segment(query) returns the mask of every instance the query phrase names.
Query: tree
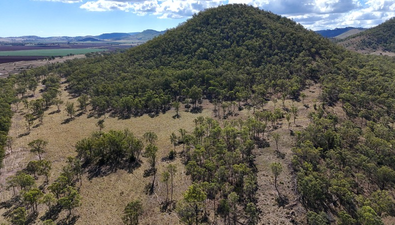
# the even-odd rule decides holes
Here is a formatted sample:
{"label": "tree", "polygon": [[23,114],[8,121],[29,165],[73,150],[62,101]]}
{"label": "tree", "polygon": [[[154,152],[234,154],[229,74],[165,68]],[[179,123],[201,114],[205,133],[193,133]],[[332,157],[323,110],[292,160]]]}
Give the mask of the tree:
{"label": "tree", "polygon": [[176,165],[170,164],[167,167],[167,171],[170,175],[171,191],[171,202],[173,201],[173,197],[174,183],[174,176],[177,171],[177,169]]}
{"label": "tree", "polygon": [[58,112],[62,111],[60,109],[60,105],[64,103],[63,102],[60,98],[55,98],[53,101],[53,102],[57,107],[57,112]]}
{"label": "tree", "polygon": [[26,121],[26,125],[29,133],[31,130],[31,126],[33,125],[34,121],[34,116],[31,114],[29,113],[24,116],[24,117]]}
{"label": "tree", "polygon": [[158,150],[158,147],[152,144],[148,144],[145,149],[144,156],[148,158],[149,162],[150,162],[151,168],[155,169],[156,161],[156,154]]}
{"label": "tree", "polygon": [[278,189],[277,182],[278,176],[282,173],[283,169],[281,163],[277,162],[273,162],[275,163],[271,163],[270,167],[273,175],[274,177],[274,182],[275,188],[278,193],[279,197],[281,198],[281,197],[280,193]]}
{"label": "tree", "polygon": [[323,212],[319,213],[319,214],[312,211],[309,211],[307,214],[307,220],[309,225],[322,225],[329,224],[329,221],[326,214]]}
{"label": "tree", "polygon": [[197,101],[202,98],[202,89],[198,88],[195,84],[190,90],[189,93],[189,97],[191,98],[193,105],[194,103],[194,108],[198,107],[197,106]]}
{"label": "tree", "polygon": [[52,204],[56,203],[56,199],[57,200],[53,194],[52,193],[48,193],[44,195],[43,196],[40,201],[40,203],[42,203],[46,205],[47,205],[48,209],[49,211],[50,209],[52,205]]}
{"label": "tree", "polygon": [[25,224],[27,220],[27,216],[26,209],[23,207],[19,207],[12,211],[10,215],[9,216],[9,221],[14,225],[25,225]]}
{"label": "tree", "polygon": [[45,153],[45,148],[48,143],[48,142],[41,139],[36,139],[29,143],[28,146],[30,147],[30,151],[34,153],[37,153],[39,157],[39,160],[43,160],[42,159],[41,157],[43,153]]}
{"label": "tree", "polygon": [[185,193],[184,196],[184,200],[188,203],[192,205],[195,211],[194,212],[195,224],[198,225],[199,223],[199,214],[201,206],[201,204],[207,197],[207,195],[198,184],[192,184]]}
{"label": "tree", "polygon": [[294,124],[296,124],[296,119],[298,115],[298,108],[296,106],[292,105],[291,108],[291,113],[293,114],[294,120]]}
{"label": "tree", "polygon": [[357,210],[358,218],[358,222],[362,225],[381,225],[385,224],[381,221],[381,219],[373,209],[369,206],[364,206]]}
{"label": "tree", "polygon": [[173,107],[175,108],[176,112],[176,118],[179,118],[181,116],[179,114],[180,104],[181,106],[180,102],[176,101],[174,102],[173,103]]}
{"label": "tree", "polygon": [[228,197],[230,205],[230,211],[232,215],[233,219],[233,224],[236,225],[237,223],[237,204],[239,200],[239,195],[238,197],[237,193],[233,192],[231,193],[230,193]]}
{"label": "tree", "polygon": [[144,136],[145,141],[150,144],[155,144],[155,142],[156,142],[158,138],[156,134],[154,132],[150,131],[145,133],[144,132],[143,138]]}
{"label": "tree", "polygon": [[105,120],[103,119],[101,119],[97,121],[96,126],[99,127],[99,131],[101,132],[102,130],[102,128],[103,130],[105,126],[104,125]]}
{"label": "tree", "polygon": [[88,95],[84,94],[83,94],[76,100],[79,102],[79,106],[80,110],[83,110],[81,111],[86,112],[86,108],[88,104],[89,99]]}
{"label": "tree", "polygon": [[166,185],[166,199],[165,201],[167,205],[168,199],[169,190],[168,192],[169,181],[170,176],[169,172],[165,171],[162,174],[162,180]]}
{"label": "tree", "polygon": [[291,125],[290,120],[291,116],[288,112],[285,117],[288,123],[288,128],[290,128],[290,123]]}
{"label": "tree", "polygon": [[278,133],[273,133],[275,132],[271,133],[271,135],[273,138],[275,142],[276,146],[276,151],[279,151],[278,147],[278,143],[280,138],[280,134]]}
{"label": "tree", "polygon": [[41,197],[42,199],[43,194],[40,189],[34,188],[28,191],[23,193],[23,200],[32,206],[34,212],[38,211],[37,210],[37,206],[40,201]]}
{"label": "tree", "polygon": [[65,191],[66,192],[65,196],[59,199],[58,202],[62,207],[63,209],[67,209],[69,211],[68,216],[70,216],[72,212],[72,208],[73,209],[80,206],[81,202],[81,197],[77,190],[73,187],[72,186],[68,186]]}
{"label": "tree", "polygon": [[170,136],[170,141],[173,145],[174,149],[172,150],[175,151],[175,148],[178,142],[178,139],[174,132],[172,132]]}
{"label": "tree", "polygon": [[71,120],[72,119],[73,119],[75,115],[75,112],[74,103],[67,102],[66,105],[66,110],[67,114]]}
{"label": "tree", "polygon": [[140,201],[138,200],[130,202],[130,203],[125,207],[122,219],[124,224],[129,225],[138,225],[139,221],[139,216],[142,215],[143,211],[142,205]]}

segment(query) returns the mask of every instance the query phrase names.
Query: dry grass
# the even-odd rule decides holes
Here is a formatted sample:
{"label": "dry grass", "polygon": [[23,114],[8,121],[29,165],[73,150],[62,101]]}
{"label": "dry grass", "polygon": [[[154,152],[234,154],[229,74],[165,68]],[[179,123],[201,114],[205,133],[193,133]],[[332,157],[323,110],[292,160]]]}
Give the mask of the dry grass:
{"label": "dry grass", "polygon": [[0,64],[0,78],[2,77],[6,77],[11,74],[18,73],[25,70],[41,66],[44,66],[49,64],[53,64],[65,62],[67,60],[69,60],[79,58],[83,58],[86,56],[84,55],[75,55],[71,56],[57,57],[55,59],[51,60],[45,60],[47,59],[41,60],[21,61],[16,62],[4,63]]}
{"label": "dry grass", "polygon": [[[159,146],[157,167],[158,171],[155,186],[155,195],[149,196],[144,193],[144,186],[152,181],[152,177],[143,178],[143,171],[149,167],[144,158],[142,166],[131,173],[121,170],[107,176],[89,180],[85,177],[80,191],[83,199],[82,206],[75,211],[80,217],[76,224],[122,224],[121,218],[122,212],[127,203],[133,200],[140,199],[145,210],[141,224],[177,224],[178,220],[175,214],[170,215],[159,212],[158,203],[164,201],[166,193],[165,186],[160,180],[160,176],[168,162],[162,162],[161,158],[166,156],[173,147],[168,136],[174,131],[178,136],[178,130],[182,128],[191,132],[194,126],[193,120],[199,116],[208,117],[212,114],[211,110],[204,110],[199,115],[180,111],[180,119],[172,119],[175,111],[171,110],[154,118],[150,118],[146,115],[126,120],[106,117],[104,131],[128,129],[141,138],[146,131],[154,131],[158,136],[157,146]],[[5,185],[5,179],[26,166],[29,161],[36,160],[37,156],[28,151],[27,145],[30,141],[40,138],[48,141],[47,150],[43,157],[53,163],[50,182],[58,176],[68,156],[76,156],[74,146],[77,141],[90,136],[93,131],[99,131],[96,125],[98,118],[87,118],[86,114],[77,117],[69,123],[61,124],[68,118],[66,112],[62,109],[61,113],[51,113],[56,111],[56,107],[51,107],[45,114],[44,121],[42,125],[32,129],[29,135],[17,137],[26,132],[25,121],[23,117],[25,112],[23,108],[12,118],[12,127],[9,135],[14,138],[13,151],[6,156],[5,166],[2,170],[1,184]],[[185,174],[185,168],[177,158],[173,163],[177,165],[177,175],[175,179],[175,187],[174,198],[179,199],[190,184],[190,179]],[[3,189],[0,200],[10,199],[12,193]],[[72,99],[65,91],[62,96],[64,102],[76,102],[76,99]],[[205,102],[203,107],[207,108],[209,104]],[[0,217],[0,224],[5,219]],[[181,145],[176,150],[181,151]],[[0,210],[1,215],[5,210]]]}
{"label": "dry grass", "polygon": [[[193,120],[199,116],[211,117],[213,106],[205,101],[202,114],[192,114],[181,111],[181,119],[175,119],[171,117],[176,113],[172,110],[155,118],[150,118],[146,115],[141,117],[124,120],[106,117],[104,131],[129,129],[137,136],[141,137],[146,131],[154,131],[158,136],[157,144],[159,148],[158,157],[158,171],[155,184],[155,195],[146,195],[144,189],[146,184],[152,181],[152,177],[143,178],[143,171],[150,167],[143,157],[143,165],[131,173],[121,170],[104,177],[94,178],[90,180],[84,175],[80,192],[83,199],[81,207],[75,210],[76,214],[80,216],[76,224],[122,224],[121,216],[124,208],[128,202],[139,199],[143,203],[144,213],[140,224],[180,224],[179,220],[175,212],[165,213],[160,212],[159,205],[166,197],[166,187],[160,180],[160,175],[169,162],[161,162],[161,158],[166,156],[173,147],[168,138],[173,131],[178,135],[178,129],[183,128],[190,132],[194,126]],[[306,97],[304,101],[310,108],[306,108],[301,102],[285,101],[285,107],[289,108],[293,105],[298,108],[298,115],[295,126],[291,117],[292,126],[288,128],[288,122],[284,119],[278,123],[279,127],[275,130],[269,129],[266,134],[272,147],[255,150],[258,173],[258,206],[262,212],[260,224],[291,224],[290,220],[294,219],[302,224],[305,223],[305,210],[298,201],[298,196],[296,192],[296,180],[291,168],[292,148],[295,140],[290,134],[289,128],[295,131],[304,129],[309,123],[308,114],[313,110],[313,103],[319,105],[318,98],[321,92],[319,85],[313,85],[308,89],[304,91]],[[22,133],[26,131],[23,116],[24,109],[14,115],[10,135],[15,138],[12,153],[7,155],[0,183],[4,184],[5,178],[13,174],[18,170],[25,167],[28,161],[36,159],[36,156],[28,151],[26,144],[35,139],[40,138],[48,140],[48,148],[44,158],[53,162],[53,169],[50,176],[52,181],[58,176],[67,156],[75,156],[74,144],[82,138],[89,137],[92,132],[99,130],[96,126],[97,118],[87,118],[87,114],[77,117],[68,124],[60,124],[68,117],[63,109],[60,113],[49,114],[57,109],[53,107],[46,112],[43,125],[33,128],[29,135],[17,138]],[[185,175],[185,168],[178,157],[173,163],[177,165],[177,174],[175,178],[175,186],[174,199],[181,199],[183,193],[191,183],[190,178]],[[279,191],[289,199],[289,204],[283,208],[276,204],[277,193],[274,186],[274,180],[270,168],[271,162],[280,162],[283,167],[283,171],[278,180]],[[274,141],[269,134],[273,132],[280,133],[279,151],[285,154],[285,159],[278,158],[275,152],[276,146]],[[243,110],[237,118],[233,117],[228,119],[246,118],[252,115],[252,111]],[[76,102],[76,99],[71,99],[65,91],[62,96],[64,102]],[[11,193],[6,191],[1,194],[0,200],[10,199]],[[342,110],[339,105],[328,109],[341,114]],[[268,102],[264,108],[268,110],[273,110],[274,106],[273,102]],[[277,107],[283,107],[280,99],[276,104]],[[180,152],[182,147],[178,146],[176,150]],[[5,219],[0,217],[0,224]],[[5,210],[0,210],[1,215]]]}

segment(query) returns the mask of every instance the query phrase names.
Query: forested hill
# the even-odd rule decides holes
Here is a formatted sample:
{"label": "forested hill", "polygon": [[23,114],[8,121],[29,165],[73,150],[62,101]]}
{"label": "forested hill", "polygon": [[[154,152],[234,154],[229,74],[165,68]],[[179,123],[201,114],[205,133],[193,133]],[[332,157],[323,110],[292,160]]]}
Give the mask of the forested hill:
{"label": "forested hill", "polygon": [[393,18],[377,26],[372,28],[365,31],[349,37],[337,43],[349,49],[366,51],[367,50],[382,50],[386,51],[395,52],[395,18]]}
{"label": "forested hill", "polygon": [[[63,66],[62,70],[69,83],[69,90],[77,94],[86,93],[91,96],[93,106],[98,112],[109,109],[116,113],[123,114],[151,112],[155,109],[162,108],[172,99],[188,96],[189,91],[195,86],[200,88],[208,99],[215,99],[235,100],[239,98],[247,99],[254,93],[260,92],[264,96],[268,93],[281,95],[285,97],[298,98],[299,91],[303,89],[307,79],[318,80],[322,74],[326,73],[333,60],[338,61],[344,57],[345,50],[336,46],[326,39],[312,31],[308,31],[301,26],[290,20],[268,12],[247,5],[226,5],[199,13],[182,25],[173,29],[141,46],[130,49],[126,53],[72,62]],[[131,99],[139,102],[137,106],[122,106],[126,102],[132,103]]]}
{"label": "forested hill", "polygon": [[[16,86],[16,92],[23,98],[28,89],[34,92],[39,81],[46,85],[42,94],[43,100],[31,101],[32,108],[38,117],[42,106],[59,105],[58,92],[61,78],[65,78],[68,91],[77,98],[83,110],[89,100],[90,115],[108,113],[124,118],[146,114],[153,116],[174,107],[179,109],[180,102],[199,112],[198,102],[203,98],[210,100],[214,105],[216,116],[220,117],[217,108],[223,107],[221,120],[227,120],[225,107],[239,105],[239,111],[246,107],[254,107],[253,115],[244,122],[249,127],[243,127],[237,122],[239,128],[227,127],[222,131],[214,125],[196,120],[193,135],[188,142],[195,146],[187,149],[192,156],[184,161],[193,182],[230,183],[223,186],[207,186],[207,197],[216,201],[217,190],[226,190],[214,210],[226,220],[231,211],[226,198],[233,202],[241,201],[240,207],[233,204],[232,210],[245,209],[241,215],[250,224],[256,224],[255,195],[245,195],[246,190],[255,194],[255,163],[251,154],[252,149],[264,147],[266,142],[265,129],[277,130],[276,120],[289,119],[292,111],[295,126],[298,108],[284,105],[263,112],[262,107],[268,100],[305,100],[300,93],[309,84],[320,83],[320,97],[303,106],[311,110],[305,119],[311,123],[304,129],[290,132],[292,143],[292,162],[286,162],[295,177],[299,199],[307,211],[307,224],[346,224],[383,225],[382,217],[395,216],[395,163],[395,129],[395,58],[363,55],[351,52],[308,30],[288,19],[245,5],[225,5],[199,13],[185,23],[142,45],[118,54],[104,54],[34,69],[10,78],[9,89]],[[103,151],[99,148],[97,156],[104,154],[103,159],[96,157],[93,161],[118,163],[119,158],[126,157],[125,152],[111,149]],[[204,202],[206,194],[193,196],[198,186],[194,184],[187,193],[198,202]],[[233,155],[244,158],[243,166],[233,165]],[[91,141],[80,152],[88,154]],[[6,107],[14,100],[6,94]],[[10,113],[5,113],[5,121],[9,124]],[[66,103],[66,107],[74,111],[74,105]],[[238,177],[224,175],[229,170]],[[189,212],[182,211],[184,222]],[[196,223],[199,212],[195,203]],[[182,137],[182,145],[187,143],[187,137]],[[236,212],[233,220],[236,225]],[[124,135],[132,137],[125,131]]]}

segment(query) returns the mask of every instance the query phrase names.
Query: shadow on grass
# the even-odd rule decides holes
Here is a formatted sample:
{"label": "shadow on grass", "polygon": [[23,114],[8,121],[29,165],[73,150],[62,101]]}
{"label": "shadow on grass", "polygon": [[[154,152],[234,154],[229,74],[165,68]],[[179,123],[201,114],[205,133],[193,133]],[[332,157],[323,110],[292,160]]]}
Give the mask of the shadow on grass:
{"label": "shadow on grass", "polygon": [[61,124],[64,125],[62,124],[67,124],[74,120],[74,116],[73,118],[68,118],[64,120]]}
{"label": "shadow on grass", "polygon": [[60,225],[74,225],[76,223],[80,216],[75,215],[73,216],[69,216],[61,220],[56,224]]}
{"label": "shadow on grass", "polygon": [[18,135],[18,138],[25,137],[23,136],[28,136],[30,133],[30,131],[23,133]]}
{"label": "shadow on grass", "polygon": [[62,209],[61,205],[58,204],[56,205],[51,206],[47,212],[41,217],[40,216],[40,220],[45,221],[45,220],[49,220],[50,219],[54,221],[58,219],[59,215],[62,210]]}
{"label": "shadow on grass", "polygon": [[104,177],[116,172],[119,169],[128,171],[128,173],[133,173],[133,171],[141,166],[141,162],[133,161],[135,162],[127,163],[116,163],[109,165],[104,164],[104,165],[97,164],[93,165],[85,165],[85,168],[87,168],[88,175],[88,179],[92,179],[96,177]]}
{"label": "shadow on grass", "polygon": [[51,112],[47,115],[51,115],[62,112],[60,110],[56,110]]}
{"label": "shadow on grass", "polygon": [[79,117],[83,115],[84,113],[85,112],[81,111],[77,114],[76,115],[75,117]]}

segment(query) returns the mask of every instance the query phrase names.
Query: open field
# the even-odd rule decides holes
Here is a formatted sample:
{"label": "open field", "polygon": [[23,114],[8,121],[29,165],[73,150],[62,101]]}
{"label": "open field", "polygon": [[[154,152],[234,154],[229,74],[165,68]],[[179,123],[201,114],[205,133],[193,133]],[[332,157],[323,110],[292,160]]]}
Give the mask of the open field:
{"label": "open field", "polygon": [[59,56],[64,56],[71,55],[84,54],[94,52],[104,51],[107,49],[93,48],[85,48],[81,49],[49,49],[29,50],[8,51],[0,51],[0,56],[40,56],[44,57]]}
{"label": "open field", "polygon": [[21,45],[0,45],[0,64],[14,62],[25,61],[40,60],[44,59],[48,57],[53,57],[84,54],[93,52],[106,51],[112,51],[120,49],[126,49],[132,47],[131,43],[122,45],[118,44],[99,43],[95,43],[87,44],[88,43],[79,44],[75,43],[71,44],[59,44],[53,43],[51,44],[39,44],[31,45],[27,44]]}
{"label": "open field", "polygon": [[[55,59],[49,60],[45,57],[0,57],[0,61],[2,60],[6,61],[6,58],[15,59],[15,61],[8,62],[4,63],[0,63],[0,78],[9,76],[10,75],[16,73],[18,73],[24,70],[37,67],[55,63],[61,63],[70,60],[78,58],[83,58],[86,56],[84,55],[72,55],[74,56],[55,57]],[[26,58],[30,59],[32,60],[26,60]]]}

